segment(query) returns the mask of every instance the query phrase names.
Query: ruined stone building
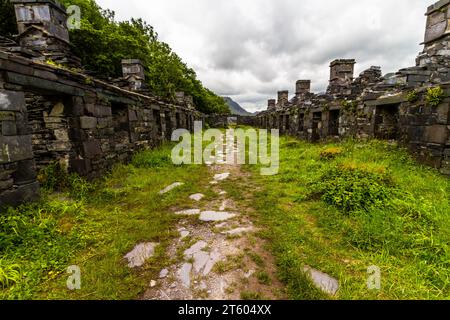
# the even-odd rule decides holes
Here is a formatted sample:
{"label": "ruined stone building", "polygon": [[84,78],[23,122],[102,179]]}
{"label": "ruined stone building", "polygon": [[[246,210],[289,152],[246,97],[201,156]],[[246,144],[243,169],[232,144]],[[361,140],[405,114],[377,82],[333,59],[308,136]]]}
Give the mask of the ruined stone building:
{"label": "ruined stone building", "polygon": [[[193,121],[202,117],[194,108],[192,97],[179,93],[173,102],[153,96],[145,87],[144,69],[139,60],[123,60],[123,77],[110,84],[93,78],[80,71],[80,59],[72,55],[69,35],[66,25],[66,9],[53,0],[13,0],[19,33],[16,39],[1,39],[0,44],[0,205],[14,205],[37,198],[39,193],[38,171],[54,161],[66,163],[68,170],[89,178],[99,177],[116,162],[128,160],[134,152],[140,149],[153,147],[170,138],[173,129],[180,128],[193,130]],[[45,61],[55,62],[50,64]]]}
{"label": "ruined stone building", "polygon": [[[39,196],[38,172],[54,161],[64,162],[68,169],[90,179],[101,176],[116,162],[128,160],[136,150],[153,147],[170,138],[172,131],[177,128],[192,130],[194,121],[205,117],[195,110],[192,98],[179,91],[173,101],[153,96],[145,86],[145,73],[141,62],[130,57],[122,62],[123,77],[107,83],[89,76],[81,70],[80,59],[72,54],[65,8],[53,0],[10,0],[14,3],[19,34],[15,39],[0,38],[0,205],[14,205],[35,199]],[[330,68],[330,83],[326,94],[310,93],[311,80],[297,80],[295,97],[289,99],[289,91],[279,91],[277,100],[269,100],[267,110],[254,119],[238,117],[238,123],[255,124],[265,128],[279,128],[281,132],[314,141],[334,137],[358,136],[400,140],[423,162],[440,169],[443,174],[450,174],[450,118],[449,114],[450,90],[450,0],[442,0],[428,8],[424,49],[417,59],[416,66],[382,77],[380,67],[373,67],[354,78],[355,60],[343,59],[332,61]]]}
{"label": "ruined stone building", "polygon": [[263,128],[279,129],[283,134],[287,134],[311,141],[347,137],[374,138],[392,140],[397,140],[408,148],[421,162],[439,169],[443,174],[450,175],[450,115],[449,111],[450,99],[450,0],[441,0],[428,8],[426,13],[427,19],[423,52],[417,57],[416,66],[400,70],[396,73],[382,76],[380,67],[373,66],[354,79],[354,66],[356,61],[352,59],[335,59],[330,65],[330,80],[326,94],[315,94],[310,91],[311,80],[299,80],[296,84],[295,96],[290,101],[288,91],[279,91],[277,100],[269,99],[267,111],[258,114],[258,125]]}

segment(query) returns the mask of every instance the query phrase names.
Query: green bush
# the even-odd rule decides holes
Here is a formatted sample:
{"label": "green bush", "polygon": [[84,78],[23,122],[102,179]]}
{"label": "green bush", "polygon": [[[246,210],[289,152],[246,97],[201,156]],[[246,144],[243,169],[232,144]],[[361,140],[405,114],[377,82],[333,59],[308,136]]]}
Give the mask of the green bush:
{"label": "green bush", "polygon": [[407,101],[411,103],[417,102],[419,99],[418,93],[417,90],[414,90],[410,91],[407,95]]}
{"label": "green bush", "polygon": [[392,191],[392,181],[389,175],[382,169],[378,172],[360,165],[351,164],[349,165],[340,165],[327,171],[322,177],[319,182],[314,182],[312,190],[321,195],[323,201],[338,208],[346,213],[357,210],[367,210],[374,206],[382,206]]}
{"label": "green bush", "polygon": [[174,165],[173,164],[170,153],[167,148],[158,148],[160,149],[142,151],[134,155],[132,159],[132,165],[138,168],[159,168],[166,167]]}
{"label": "green bush", "polygon": [[444,92],[442,88],[439,86],[437,87],[435,87],[427,89],[426,100],[427,104],[433,107],[437,107],[443,100],[444,96]]}

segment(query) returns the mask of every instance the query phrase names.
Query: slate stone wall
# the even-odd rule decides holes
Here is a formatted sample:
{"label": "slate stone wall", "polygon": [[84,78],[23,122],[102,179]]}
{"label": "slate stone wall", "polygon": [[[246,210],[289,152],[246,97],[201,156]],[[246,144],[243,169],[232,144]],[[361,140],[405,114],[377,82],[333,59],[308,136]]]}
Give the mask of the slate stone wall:
{"label": "slate stone wall", "polygon": [[82,74],[44,64],[36,63],[26,58],[0,51],[0,206],[15,205],[38,198],[39,194],[39,185],[36,178],[39,171],[55,161],[64,163],[68,170],[91,179],[101,176],[116,163],[128,161],[135,152],[142,149],[154,147],[171,138],[172,131],[178,128],[193,129],[193,122],[197,119],[202,119],[202,115],[193,108],[190,96],[172,101],[133,92],[116,87]]}

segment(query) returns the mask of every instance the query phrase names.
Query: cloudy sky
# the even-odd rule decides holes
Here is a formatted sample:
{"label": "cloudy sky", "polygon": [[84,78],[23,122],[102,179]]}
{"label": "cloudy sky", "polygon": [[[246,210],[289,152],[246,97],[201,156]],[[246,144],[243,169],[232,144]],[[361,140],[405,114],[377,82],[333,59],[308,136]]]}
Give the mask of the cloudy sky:
{"label": "cloudy sky", "polygon": [[139,16],[153,26],[162,40],[168,43],[187,64],[195,69],[200,80],[217,94],[231,97],[250,111],[265,109],[269,98],[275,97],[278,90],[289,90],[292,96],[295,90],[295,81],[299,79],[311,79],[313,92],[324,92],[328,83],[330,61],[336,58],[353,58],[357,60],[356,75],[373,65],[381,66],[384,74],[404,67],[413,66],[417,54],[421,51],[425,25],[425,12],[427,7],[436,1],[429,0],[227,0],[97,0],[100,6],[116,11],[117,21]]}

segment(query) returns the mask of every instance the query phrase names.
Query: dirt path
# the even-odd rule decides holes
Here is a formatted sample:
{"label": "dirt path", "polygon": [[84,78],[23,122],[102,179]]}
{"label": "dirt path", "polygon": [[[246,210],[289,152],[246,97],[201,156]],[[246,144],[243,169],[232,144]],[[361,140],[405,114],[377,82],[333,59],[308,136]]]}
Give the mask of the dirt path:
{"label": "dirt path", "polygon": [[273,257],[264,249],[264,241],[257,236],[258,231],[249,215],[253,209],[244,206],[233,200],[220,186],[225,182],[233,183],[233,179],[248,179],[248,175],[242,171],[240,166],[227,164],[219,162],[219,164],[209,166],[210,173],[213,178],[207,187],[215,193],[214,200],[206,203],[200,201],[203,195],[199,194],[191,195],[192,199],[199,199],[199,207],[175,213],[184,216],[177,228],[181,236],[169,246],[168,257],[178,262],[168,268],[161,271],[159,279],[154,279],[142,299],[151,300],[193,300],[210,299],[214,300],[263,299],[284,299],[283,285],[276,279]]}

